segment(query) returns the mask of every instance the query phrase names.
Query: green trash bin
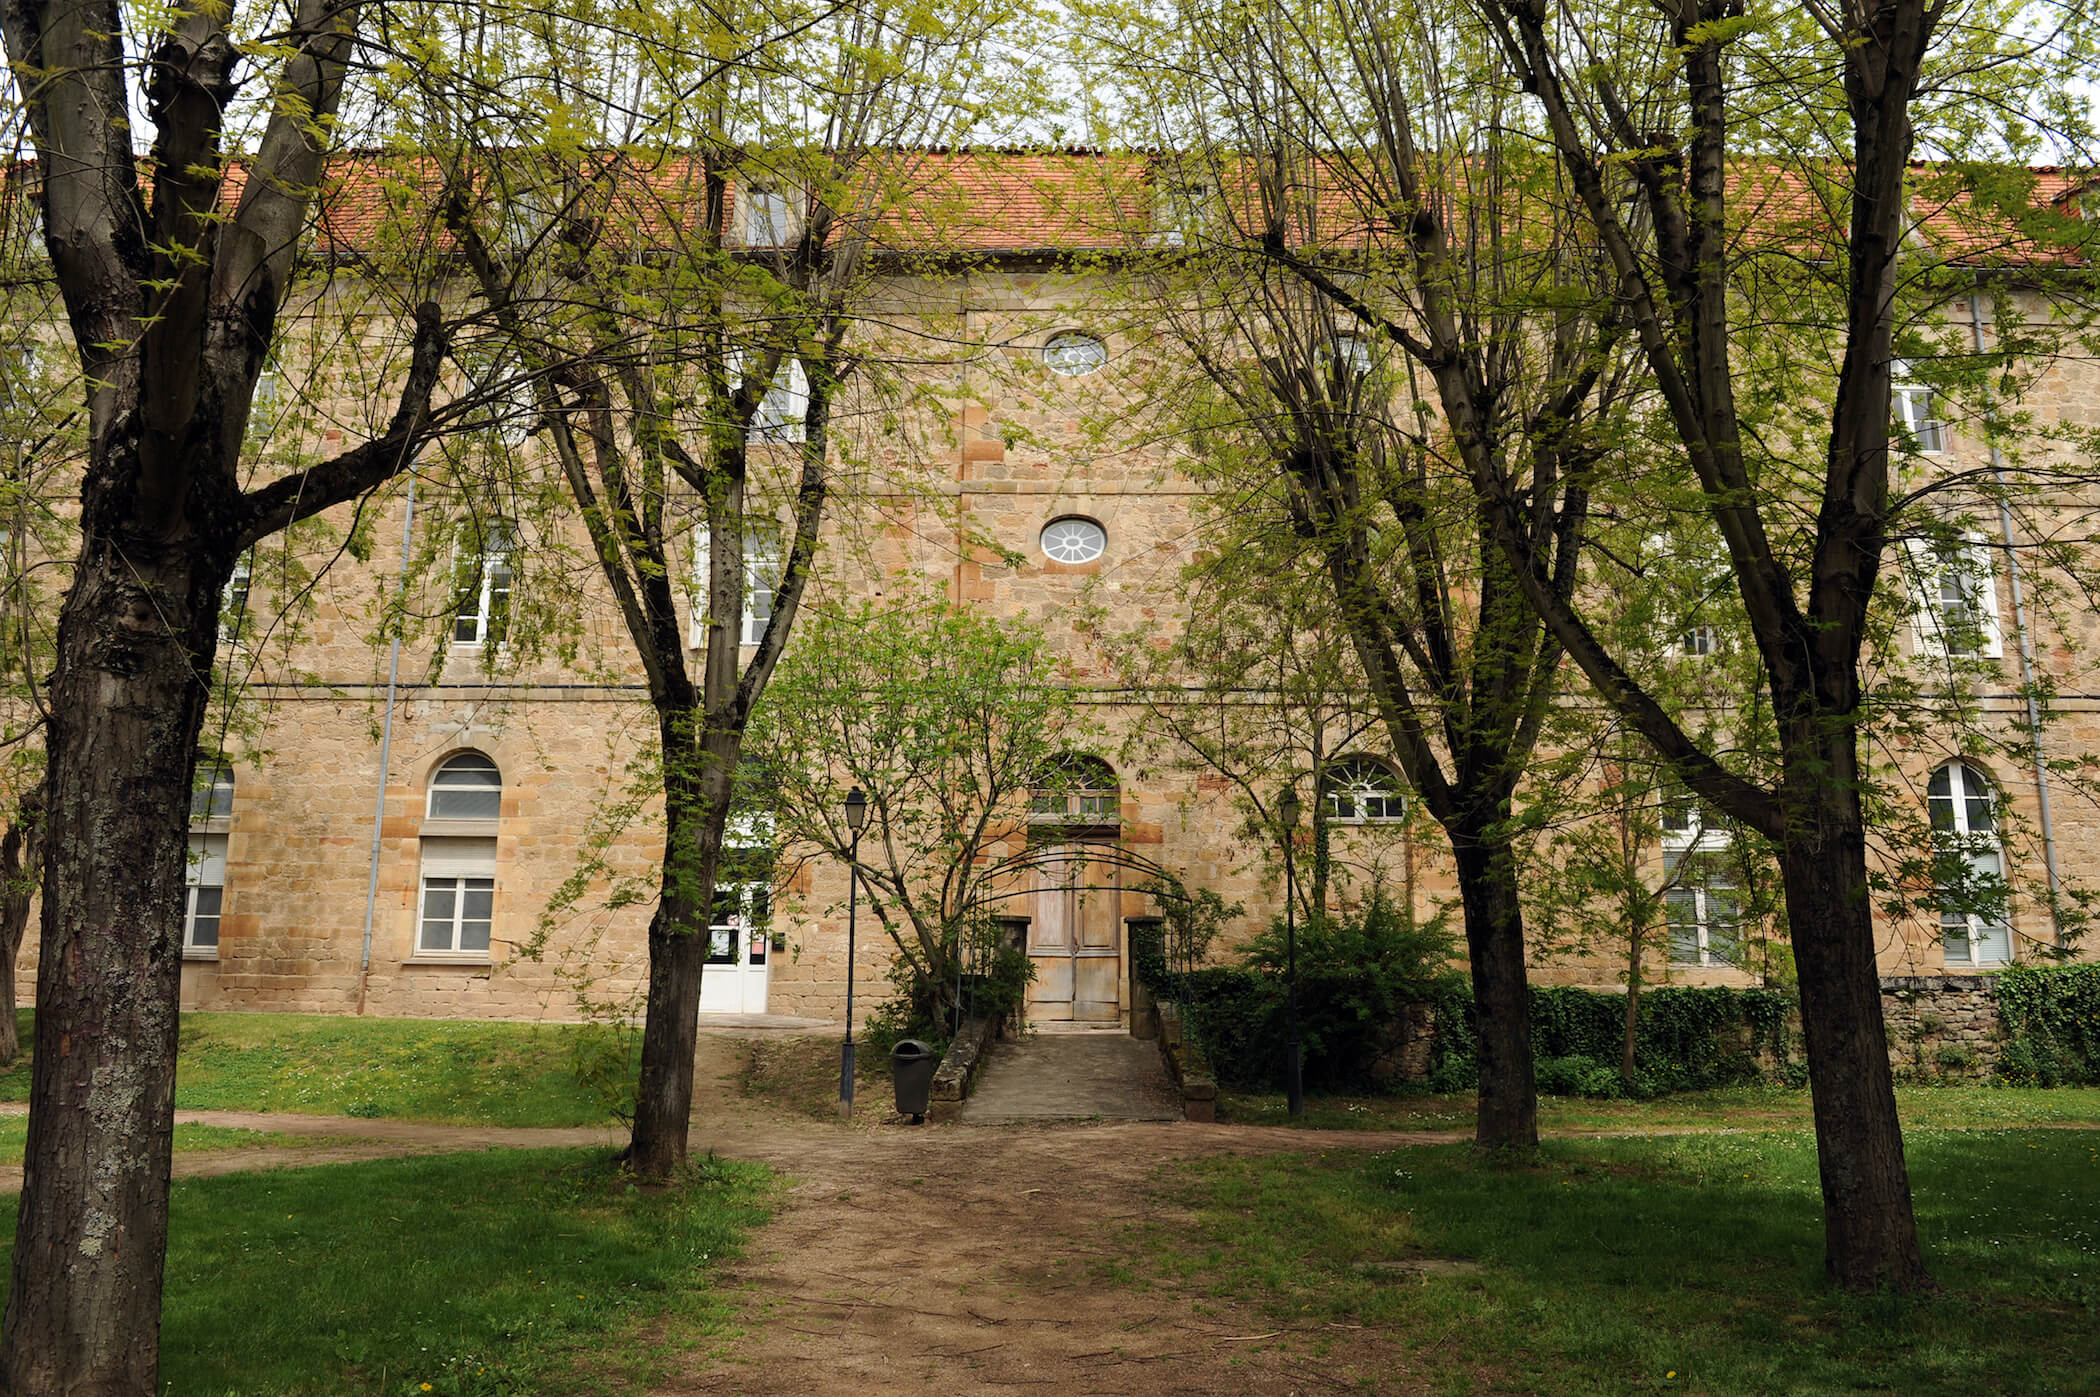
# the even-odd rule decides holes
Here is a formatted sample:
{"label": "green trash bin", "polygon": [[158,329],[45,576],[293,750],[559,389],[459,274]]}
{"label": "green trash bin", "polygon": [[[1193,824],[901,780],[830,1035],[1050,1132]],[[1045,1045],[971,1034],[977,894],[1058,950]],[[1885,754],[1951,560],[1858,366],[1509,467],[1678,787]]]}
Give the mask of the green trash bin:
{"label": "green trash bin", "polygon": [[899,1114],[909,1116],[914,1124],[922,1123],[929,1108],[933,1080],[940,1063],[940,1057],[931,1046],[919,1040],[906,1039],[898,1042],[892,1050],[892,1065],[896,1107]]}

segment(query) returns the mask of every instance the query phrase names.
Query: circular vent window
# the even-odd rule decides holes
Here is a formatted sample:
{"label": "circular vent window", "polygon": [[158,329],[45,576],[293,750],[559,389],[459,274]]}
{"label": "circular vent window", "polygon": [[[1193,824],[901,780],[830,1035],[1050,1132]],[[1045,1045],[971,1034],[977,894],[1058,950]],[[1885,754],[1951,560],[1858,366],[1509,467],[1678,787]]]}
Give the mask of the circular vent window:
{"label": "circular vent window", "polygon": [[1041,545],[1045,554],[1054,561],[1071,564],[1086,563],[1098,558],[1104,553],[1106,540],[1104,529],[1090,520],[1074,516],[1055,520],[1045,527],[1041,536]]}
{"label": "circular vent window", "polygon": [[1092,373],[1105,365],[1108,357],[1107,348],[1103,342],[1089,335],[1077,332],[1066,332],[1053,336],[1045,345],[1042,352],[1044,361],[1053,371],[1066,376],[1078,376]]}

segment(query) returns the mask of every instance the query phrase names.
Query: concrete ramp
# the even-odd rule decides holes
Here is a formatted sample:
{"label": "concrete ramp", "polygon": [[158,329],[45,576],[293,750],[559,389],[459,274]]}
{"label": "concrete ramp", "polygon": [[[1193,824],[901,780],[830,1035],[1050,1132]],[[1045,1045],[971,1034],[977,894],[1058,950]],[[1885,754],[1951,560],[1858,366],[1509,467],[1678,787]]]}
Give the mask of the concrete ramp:
{"label": "concrete ramp", "polygon": [[958,1118],[963,1124],[982,1125],[1056,1121],[1169,1121],[1182,1119],[1181,1098],[1166,1075],[1156,1042],[1133,1039],[1118,1029],[1083,1032],[1031,1033],[996,1044]]}

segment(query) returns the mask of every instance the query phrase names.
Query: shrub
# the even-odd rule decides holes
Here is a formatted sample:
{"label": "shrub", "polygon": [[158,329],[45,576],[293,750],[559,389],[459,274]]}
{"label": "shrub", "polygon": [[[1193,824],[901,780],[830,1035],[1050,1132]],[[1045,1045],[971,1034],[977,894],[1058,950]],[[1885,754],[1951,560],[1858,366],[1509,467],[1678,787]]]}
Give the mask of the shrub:
{"label": "shrub", "polygon": [[[1391,1029],[1408,1005],[1435,999],[1456,978],[1449,967],[1454,942],[1442,919],[1414,922],[1375,889],[1360,914],[1308,918],[1296,931],[1297,1006],[1305,1085],[1312,1089],[1335,1090],[1368,1086]],[[1240,965],[1174,975],[1159,965],[1154,991],[1183,1004],[1186,1026],[1225,1085],[1243,1088],[1282,1087],[1290,1026],[1287,926],[1280,918],[1247,946]]]}
{"label": "shrub", "polygon": [[[1788,1064],[1784,1029],[1790,1005],[1785,996],[1773,991],[1668,987],[1643,995],[1636,1035],[1636,1074],[1632,1089],[1638,1096],[1708,1088],[1757,1080],[1759,1049],[1769,1050],[1780,1062],[1783,1080]],[[1616,1095],[1627,1090],[1614,1065],[1621,1059],[1625,1003],[1623,995],[1571,987],[1539,987],[1532,990],[1532,1028],[1540,1091],[1549,1094]],[[1443,1093],[1471,1090],[1478,1084],[1470,994],[1460,989],[1438,1000],[1429,1087]],[[1549,1062],[1599,1063],[1616,1081],[1608,1091],[1575,1082],[1562,1067],[1548,1083]]]}
{"label": "shrub", "polygon": [[1995,978],[1994,992],[2001,1025],[2008,1040],[1995,1069],[1998,1080],[2019,1085],[2100,1084],[2100,964],[2007,969]]}
{"label": "shrub", "polygon": [[1536,1063],[1537,1090],[1542,1094],[1609,1098],[1621,1095],[1626,1088],[1618,1068],[1581,1054],[1562,1057],[1542,1057]]}
{"label": "shrub", "polygon": [[959,963],[968,968],[958,979],[935,984],[925,981],[903,957],[893,958],[888,973],[893,996],[866,1017],[861,1038],[872,1051],[886,1056],[896,1043],[908,1038],[921,1040],[944,1053],[963,1017],[1006,1018],[1019,1009],[1035,969],[1024,948],[1003,941],[993,920],[980,916],[969,919],[961,931],[968,937]]}

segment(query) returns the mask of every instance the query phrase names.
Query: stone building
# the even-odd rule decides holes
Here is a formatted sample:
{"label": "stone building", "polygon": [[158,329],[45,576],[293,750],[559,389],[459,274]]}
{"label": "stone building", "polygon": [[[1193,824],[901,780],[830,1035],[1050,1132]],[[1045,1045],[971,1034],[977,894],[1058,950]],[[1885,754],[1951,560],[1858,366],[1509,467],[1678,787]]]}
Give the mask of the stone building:
{"label": "stone building", "polygon": [[[578,993],[615,1002],[643,978],[647,905],[542,914],[591,846],[613,876],[648,877],[660,838],[643,819],[606,829],[656,731],[621,630],[595,593],[586,555],[570,554],[568,579],[491,524],[462,561],[432,567],[433,529],[462,517],[459,499],[398,489],[286,545],[314,575],[295,627],[267,622],[297,574],[267,549],[235,583],[257,624],[229,623],[227,662],[252,671],[244,725],[225,736],[234,760],[200,795],[182,988],[184,1007],[507,1018],[574,1015]],[[1163,352],[1055,242],[1084,240],[1042,191],[1043,171],[1072,154],[981,185],[990,207],[966,257],[938,274],[897,271],[894,298],[976,351],[931,367],[947,409],[894,434],[862,421],[870,477],[831,514],[821,587],[833,596],[878,592],[903,569],[959,602],[1033,620],[1074,660],[1114,741],[1098,745],[1078,824],[1246,907],[1245,930],[1281,906],[1275,872],[1247,839],[1228,783],[1164,755],[1121,757],[1147,717],[1099,660],[1100,629],[1170,636],[1183,616],[1182,570],[1203,542],[1202,497],[1174,443],[1102,434],[1150,380],[1134,367]],[[1893,661],[1927,668],[1949,657],[1999,662],[1976,700],[1982,723],[2024,723],[2023,672],[2049,677],[2058,714],[2035,764],[1999,765],[1968,752],[1957,735],[1905,734],[1889,756],[1920,808],[2020,880],[2010,918],[1884,919],[1881,958],[1886,974],[1988,971],[2056,941],[2047,904],[2024,890],[2100,860],[2100,820],[2082,797],[2048,785],[2049,763],[2100,751],[2100,687],[2088,672],[2093,616],[2076,608],[2038,611],[2023,538],[1981,537],[1970,551],[1907,569],[1916,604]],[[839,1018],[846,982],[845,880],[837,864],[811,859],[777,887],[749,888],[724,901],[702,1011]],[[1042,967],[1037,1016],[1121,1019],[1131,1007],[1128,922],[1153,910],[1135,889],[1081,894],[1050,881],[1014,902]],[[1348,742],[1325,806],[1343,852],[1424,917],[1451,895],[1436,826],[1419,820],[1374,728]],[[1751,983],[1725,881],[1686,878],[1668,894],[1673,929],[1649,974],[1689,983]],[[1898,412],[1926,469],[1986,469],[1989,455],[1916,378],[1897,388]],[[2100,367],[2067,357],[2048,367],[2023,405],[2046,424],[2100,426]],[[534,588],[561,585],[581,596],[569,659],[510,643]],[[1690,807],[1664,810],[1658,871],[1710,848],[1717,836]],[[1540,958],[1538,978],[1612,984],[1619,972],[1608,950]],[[865,1007],[889,958],[880,935],[862,934],[855,973]],[[318,440],[357,432],[355,412],[312,414],[283,430]],[[752,549],[750,634],[763,622],[774,555]],[[781,213],[761,193],[733,217],[755,244]],[[406,595],[426,624],[383,635],[380,599]],[[316,372],[338,350],[293,344],[284,373]],[[1719,642],[1696,623],[1672,642],[1692,665]],[[495,443],[528,463],[540,446],[522,432]],[[301,323],[347,322],[340,307],[318,306]],[[2001,851],[1997,830],[2010,819],[2027,837]],[[353,531],[368,539],[369,562],[341,548]],[[463,603],[441,581],[469,572]],[[360,294],[327,285],[318,301]]]}

